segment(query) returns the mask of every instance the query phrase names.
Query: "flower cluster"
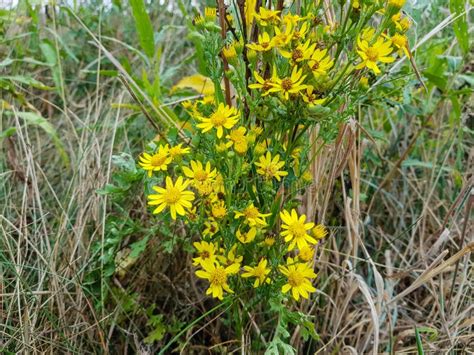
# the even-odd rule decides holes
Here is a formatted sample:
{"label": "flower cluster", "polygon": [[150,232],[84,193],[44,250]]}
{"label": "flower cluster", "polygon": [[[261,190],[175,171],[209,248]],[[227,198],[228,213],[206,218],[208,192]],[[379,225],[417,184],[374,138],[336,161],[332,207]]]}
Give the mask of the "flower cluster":
{"label": "flower cluster", "polygon": [[325,142],[332,140],[339,124],[347,119],[352,111],[351,104],[363,97],[364,87],[400,55],[410,55],[406,33],[410,24],[400,11],[403,0],[385,2],[371,1],[352,1],[341,23],[325,22],[321,14],[324,8],[317,0],[297,14],[288,9],[267,8],[245,9],[245,18],[237,7],[225,14],[226,30],[221,31],[218,10],[210,8],[194,18],[190,38],[196,41],[202,60],[201,71],[213,88],[200,98],[183,102],[179,115],[182,122],[184,141],[176,135],[169,141],[160,141],[141,156],[139,162],[152,185],[147,202],[165,223],[184,226],[195,250],[193,261],[197,277],[207,281],[207,294],[222,300],[228,293],[245,298],[260,294],[289,294],[294,300],[307,299],[314,290],[317,244],[327,236],[327,229],[297,207],[301,196],[312,179],[310,167],[315,154],[309,132],[318,125],[319,138]]}

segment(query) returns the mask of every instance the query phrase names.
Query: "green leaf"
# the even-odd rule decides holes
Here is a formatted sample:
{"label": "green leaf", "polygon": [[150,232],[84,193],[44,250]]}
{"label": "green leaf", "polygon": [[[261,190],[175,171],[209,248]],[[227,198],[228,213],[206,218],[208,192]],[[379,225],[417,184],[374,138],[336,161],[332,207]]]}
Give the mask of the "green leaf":
{"label": "green leaf", "polygon": [[147,236],[141,240],[134,243],[130,245],[131,251],[129,255],[130,258],[138,258],[143,252],[146,248],[147,244],[148,241],[150,236],[149,235]]}
{"label": "green leaf", "polygon": [[45,85],[41,82],[31,77],[15,75],[16,76],[4,76],[0,77],[0,81],[6,80],[15,82],[27,85],[38,89],[45,90],[54,90],[54,88]]}
{"label": "green leaf", "polygon": [[63,144],[58,135],[57,132],[51,123],[41,116],[35,113],[31,112],[18,112],[18,116],[22,118],[26,123],[37,126],[44,130],[51,138],[59,154],[62,159],[65,166],[69,168],[69,158],[67,154]]}
{"label": "green leaf", "polygon": [[[465,13],[457,19],[453,24],[453,28],[461,49],[464,54],[468,54],[469,50],[469,38],[467,20],[467,14]],[[465,6],[466,0],[450,0],[449,8],[451,13],[456,16],[461,14],[461,13],[465,12]]]}
{"label": "green leaf", "polygon": [[145,8],[145,4],[143,0],[128,0],[132,8],[133,18],[134,16],[136,31],[137,29],[140,44],[146,55],[151,59],[153,58],[155,53],[154,42],[154,36],[152,24],[150,18],[147,13]]}
{"label": "green leaf", "polygon": [[0,131],[0,141],[13,135],[16,133],[16,128],[14,127],[10,127],[3,131]]}
{"label": "green leaf", "polygon": [[57,90],[60,95],[63,91],[62,88],[62,84],[61,77],[58,64],[59,60],[55,47],[47,40],[43,40],[41,44],[40,43],[40,48],[44,57],[46,61],[51,67],[54,82]]}

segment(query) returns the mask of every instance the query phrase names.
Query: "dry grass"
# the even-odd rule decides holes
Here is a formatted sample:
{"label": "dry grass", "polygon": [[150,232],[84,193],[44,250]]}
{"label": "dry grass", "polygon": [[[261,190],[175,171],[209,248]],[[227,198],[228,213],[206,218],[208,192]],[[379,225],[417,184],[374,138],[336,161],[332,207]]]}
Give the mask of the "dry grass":
{"label": "dry grass", "polygon": [[[100,288],[109,290],[107,298],[97,299],[89,292],[87,276],[92,262],[105,253],[104,246],[110,236],[106,222],[110,216],[124,216],[118,206],[96,191],[111,181],[113,155],[123,151],[135,154],[141,149],[140,133],[147,124],[144,119],[130,123],[129,111],[111,108],[112,103],[132,102],[128,92],[118,80],[99,77],[88,92],[76,91],[74,82],[66,82],[63,105],[49,94],[22,87],[16,89],[27,99],[23,107],[14,109],[12,116],[1,110],[1,131],[10,126],[17,128],[16,135],[0,141],[1,166],[0,177],[0,348],[19,353],[103,353],[152,352],[153,348],[142,343],[147,331],[144,309],[155,303],[159,312],[193,325],[180,338],[181,353],[241,352],[250,352],[250,334],[256,334],[266,343],[265,334],[271,334],[274,324],[263,320],[260,313],[251,314],[242,339],[234,339],[232,331],[218,319],[228,309],[226,305],[206,314],[216,304],[203,296],[201,284],[196,284],[189,255],[181,250],[174,255],[163,253],[158,236],[150,241],[147,250],[122,278],[115,273],[110,283],[100,282]],[[468,140],[456,141],[460,128],[445,124],[451,108],[447,101],[443,101],[428,125],[421,126],[408,116],[409,127],[395,124],[393,133],[385,143],[376,142],[361,125],[375,121],[371,111],[340,127],[335,144],[324,146],[313,164],[314,185],[302,198],[307,213],[332,226],[329,238],[319,246],[317,256],[318,290],[315,299],[300,305],[299,310],[314,316],[315,327],[321,338],[316,353],[416,353],[415,326],[421,332],[425,351],[429,353],[459,353],[473,351],[473,239],[472,210],[474,201],[472,170],[474,156]],[[17,113],[26,107],[48,118],[59,134],[70,160],[70,167],[64,165],[50,136],[37,126],[26,124]],[[142,196],[136,195],[127,200],[128,216],[146,229],[151,228]],[[431,170],[401,166],[402,161],[415,147],[426,162],[438,162]],[[142,310],[132,314],[125,312],[117,290],[138,294]],[[454,166],[458,148],[466,152],[462,157],[461,188],[456,187],[454,180],[443,168]],[[301,340],[301,328],[295,328],[291,337],[293,346],[303,353],[315,345]],[[382,157],[383,166],[370,171],[363,155],[369,149]],[[119,244],[124,250],[143,230],[132,230]],[[472,106],[465,105],[463,122],[472,118]],[[104,52],[98,49],[96,58],[104,58]],[[38,72],[34,77],[41,78],[48,74]],[[435,141],[434,147],[422,142]],[[321,148],[314,142],[315,151]]]}

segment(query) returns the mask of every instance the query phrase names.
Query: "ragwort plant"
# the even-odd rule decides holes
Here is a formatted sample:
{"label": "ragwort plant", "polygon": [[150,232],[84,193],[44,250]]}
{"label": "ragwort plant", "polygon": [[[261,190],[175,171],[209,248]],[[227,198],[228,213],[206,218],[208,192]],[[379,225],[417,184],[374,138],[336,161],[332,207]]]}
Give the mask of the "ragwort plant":
{"label": "ragwort plant", "polygon": [[[309,298],[316,291],[317,263],[315,252],[319,241],[327,236],[327,229],[313,216],[308,216],[298,208],[299,199],[312,180],[309,168],[314,158],[309,133],[318,124],[318,137],[327,143],[333,141],[341,123],[346,122],[366,96],[366,91],[398,56],[411,56],[406,35],[411,23],[401,12],[404,0],[351,1],[350,7],[339,5],[341,22],[336,23],[325,17],[322,2],[304,0],[299,8],[282,6],[283,2],[273,3],[271,7],[257,7],[250,0],[245,7],[227,6],[218,1],[218,8],[206,8],[189,21],[190,37],[195,45],[200,70],[209,80],[202,85],[213,87],[201,97],[183,102],[181,118],[183,136],[174,132],[158,137],[139,158],[139,166],[147,172],[147,197],[151,212],[170,228],[177,225],[186,229],[183,238],[192,239],[195,251],[193,261],[196,276],[206,284],[206,294],[232,305],[240,318],[242,305],[247,312],[264,300],[270,300],[272,311],[280,312],[279,325],[284,321],[282,308]],[[304,314],[296,322],[304,323]]]}

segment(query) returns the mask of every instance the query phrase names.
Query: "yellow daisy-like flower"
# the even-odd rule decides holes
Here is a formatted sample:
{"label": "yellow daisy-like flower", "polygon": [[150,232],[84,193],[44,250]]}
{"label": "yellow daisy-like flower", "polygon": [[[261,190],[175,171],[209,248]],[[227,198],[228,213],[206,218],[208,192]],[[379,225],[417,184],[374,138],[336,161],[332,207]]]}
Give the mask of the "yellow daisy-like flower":
{"label": "yellow daisy-like flower", "polygon": [[245,133],[246,135],[246,128],[244,127],[238,127],[238,128],[231,131],[226,137],[229,141],[228,140],[227,147],[235,146],[234,147],[235,151],[240,154],[244,154],[248,149],[247,139]]}
{"label": "yellow daisy-like flower", "polygon": [[391,42],[394,47],[398,49],[399,55],[402,55],[403,52],[407,57],[410,57],[410,53],[408,50],[408,41],[406,36],[401,34],[395,33],[390,39]]}
{"label": "yellow daisy-like flower", "polygon": [[324,225],[320,224],[318,224],[312,229],[312,233],[316,240],[320,240],[326,237],[328,233],[328,232]]}
{"label": "yellow daisy-like flower", "polygon": [[212,236],[216,234],[219,230],[219,225],[216,221],[212,219],[208,219],[208,220],[204,222],[204,226],[203,235],[206,236]]}
{"label": "yellow daisy-like flower", "polygon": [[394,62],[395,58],[387,56],[392,52],[392,49],[390,41],[386,41],[380,36],[375,43],[371,45],[366,41],[359,38],[357,40],[357,44],[358,48],[357,52],[361,58],[362,62],[356,66],[356,69],[361,69],[366,67],[372,70],[376,75],[381,73],[381,72],[377,65],[377,62],[388,63]]}
{"label": "yellow daisy-like flower", "polygon": [[310,59],[308,65],[312,72],[315,77],[317,78],[321,76],[326,76],[334,64],[334,62],[327,54],[327,49],[316,49],[312,54]]}
{"label": "yellow daisy-like flower", "polygon": [[306,219],[306,215],[302,214],[299,218],[295,209],[291,209],[291,214],[286,210],[280,211],[280,217],[283,222],[282,227],[283,231],[280,233],[283,238],[284,236],[285,241],[290,243],[288,247],[288,252],[294,249],[296,245],[301,249],[309,244],[315,244],[318,242],[314,238],[307,234],[307,231],[314,227],[314,223],[305,223]]}
{"label": "yellow daisy-like flower", "polygon": [[286,77],[281,79],[276,76],[276,70],[274,67],[274,76],[275,86],[268,91],[273,92],[281,92],[285,100],[289,100],[290,94],[297,94],[298,92],[307,88],[307,85],[304,85],[303,82],[307,76],[303,74],[303,70],[298,68],[297,66],[294,66],[290,77]]}
{"label": "yellow daisy-like flower", "polygon": [[303,261],[306,262],[312,261],[314,254],[314,249],[312,246],[306,245],[300,249],[298,254],[298,258]]}
{"label": "yellow daisy-like flower", "polygon": [[270,213],[266,214],[260,213],[258,209],[255,207],[253,201],[250,205],[245,208],[242,212],[236,211],[235,214],[235,219],[239,218],[244,217],[244,222],[250,226],[252,226],[265,227],[267,224],[265,218],[271,215]]}
{"label": "yellow daisy-like flower", "polygon": [[234,43],[231,43],[231,44],[224,46],[222,50],[222,53],[224,56],[228,61],[233,61],[237,56],[237,52]]}
{"label": "yellow daisy-like flower", "polygon": [[228,252],[226,256],[225,254],[225,250],[224,249],[220,249],[220,251],[222,255],[218,255],[217,257],[219,261],[223,266],[228,267],[234,265],[234,267],[240,268],[241,263],[243,259],[243,256],[240,256],[236,255],[236,252],[237,244],[234,244]]}
{"label": "yellow daisy-like flower", "polygon": [[272,80],[272,78],[266,79],[265,79],[259,75],[255,70],[254,72],[254,76],[257,81],[256,83],[250,84],[247,86],[251,89],[258,89],[262,91],[262,96],[267,96],[270,92],[269,90],[275,86],[275,84]]}
{"label": "yellow daisy-like flower", "polygon": [[213,263],[217,260],[216,258],[216,254],[218,249],[214,243],[210,243],[205,241],[200,241],[202,242],[194,242],[193,245],[196,248],[198,256],[194,258],[193,259],[193,265],[197,266],[205,262],[209,261]]}
{"label": "yellow daisy-like flower", "polygon": [[284,32],[283,32],[277,27],[274,28],[275,34],[273,41],[274,46],[279,47],[283,47],[287,45],[291,40],[293,35],[292,28],[292,27],[289,23],[286,27]]}
{"label": "yellow daisy-like flower", "polygon": [[196,184],[200,184],[207,182],[211,182],[217,175],[217,170],[214,168],[212,171],[210,162],[206,162],[205,168],[201,161],[195,161],[193,160],[189,163],[191,164],[191,168],[184,166],[182,167],[184,175],[192,180]]}
{"label": "yellow daisy-like flower", "polygon": [[251,242],[255,239],[257,231],[255,227],[252,227],[248,232],[242,233],[241,234],[240,230],[237,230],[236,235],[237,238],[241,243],[246,244]]}
{"label": "yellow daisy-like flower", "polygon": [[190,148],[188,147],[184,148],[182,147],[182,143],[172,147],[169,149],[169,153],[170,157],[174,160],[178,160],[184,155],[189,153],[190,152]]}
{"label": "yellow daisy-like flower", "polygon": [[252,267],[248,266],[244,266],[245,272],[240,275],[244,278],[255,277],[255,281],[252,287],[256,288],[265,283],[269,284],[271,281],[268,275],[271,270],[267,266],[268,261],[264,258],[259,261],[258,266]]}
{"label": "yellow daisy-like flower", "polygon": [[269,247],[273,246],[275,243],[275,238],[271,236],[267,236],[267,238],[266,236],[263,242],[264,244],[265,245]]}
{"label": "yellow daisy-like flower", "polygon": [[304,39],[309,28],[308,29],[308,24],[306,21],[301,27],[300,29],[296,28],[294,30],[292,35],[292,39],[293,41],[302,40]]}
{"label": "yellow daisy-like flower", "polygon": [[311,106],[319,105],[323,104],[326,100],[325,98],[319,98],[315,91],[313,86],[308,86],[305,92],[302,93],[302,95],[304,102],[308,103],[308,106],[313,107]]}
{"label": "yellow daisy-like flower", "polygon": [[276,23],[280,20],[279,15],[280,11],[273,10],[264,8],[265,7],[260,7],[259,12],[254,14],[254,16],[257,20],[260,25],[263,26],[267,26],[267,25]]}
{"label": "yellow daisy-like flower", "polygon": [[307,40],[304,44],[298,44],[292,51],[288,51],[280,49],[280,54],[284,57],[290,59],[290,62],[294,65],[302,61],[308,60],[311,56],[315,49],[316,45],[317,44],[311,44],[311,40]]}
{"label": "yellow daisy-like flower", "polygon": [[213,217],[217,219],[220,219],[226,216],[227,212],[224,201],[220,201],[212,205],[211,212]]}
{"label": "yellow daisy-like flower", "polygon": [[143,169],[147,171],[148,177],[152,176],[153,171],[166,171],[168,166],[171,162],[172,158],[169,153],[169,145],[160,145],[157,152],[155,154],[151,155],[145,152],[139,158],[139,164]]}
{"label": "yellow daisy-like flower", "polygon": [[288,13],[283,17],[283,22],[287,25],[295,26],[301,21],[305,19],[305,17],[302,17],[296,14]]}
{"label": "yellow daisy-like flower", "polygon": [[174,184],[170,176],[166,177],[166,184],[165,188],[156,186],[152,188],[158,193],[148,195],[149,200],[148,205],[158,205],[153,214],[161,213],[165,208],[169,207],[172,219],[176,220],[176,214],[183,216],[186,215],[186,209],[190,209],[192,205],[191,201],[193,201],[195,197],[194,192],[186,190],[190,182],[191,181],[183,181],[183,177],[180,175]]}
{"label": "yellow daisy-like flower", "polygon": [[282,288],[282,292],[286,293],[291,290],[293,298],[297,301],[299,301],[300,297],[307,299],[309,298],[309,292],[315,292],[316,290],[312,285],[311,280],[317,277],[310,265],[306,263],[301,263],[295,262],[293,258],[288,257],[286,266],[279,266],[280,272],[287,277],[287,282]]}
{"label": "yellow daisy-like flower", "polygon": [[239,113],[237,109],[233,107],[225,105],[222,103],[220,103],[216,111],[208,118],[202,117],[198,118],[202,123],[197,124],[197,127],[201,129],[204,134],[212,129],[216,129],[218,138],[222,138],[224,128],[231,129],[237,122],[239,117]]}
{"label": "yellow daisy-like flower", "polygon": [[279,154],[275,155],[272,160],[271,152],[267,152],[266,156],[260,156],[259,162],[254,164],[260,169],[257,169],[257,173],[264,176],[266,179],[270,179],[275,178],[279,181],[281,180],[281,177],[288,175],[288,172],[281,170],[280,169],[284,166],[284,162],[279,160],[280,158]]}
{"label": "yellow daisy-like flower", "polygon": [[209,280],[210,285],[206,292],[207,296],[208,295],[212,294],[212,297],[222,300],[225,291],[229,293],[233,293],[228,284],[227,281],[228,276],[237,273],[239,270],[239,265],[233,264],[225,268],[218,263],[214,262],[206,261],[201,264],[203,270],[197,270],[196,275],[200,278]]}
{"label": "yellow daisy-like flower", "polygon": [[246,44],[248,48],[253,50],[257,52],[266,52],[274,48],[274,41],[272,40],[267,32],[263,32],[263,34],[259,34],[257,43]]}

